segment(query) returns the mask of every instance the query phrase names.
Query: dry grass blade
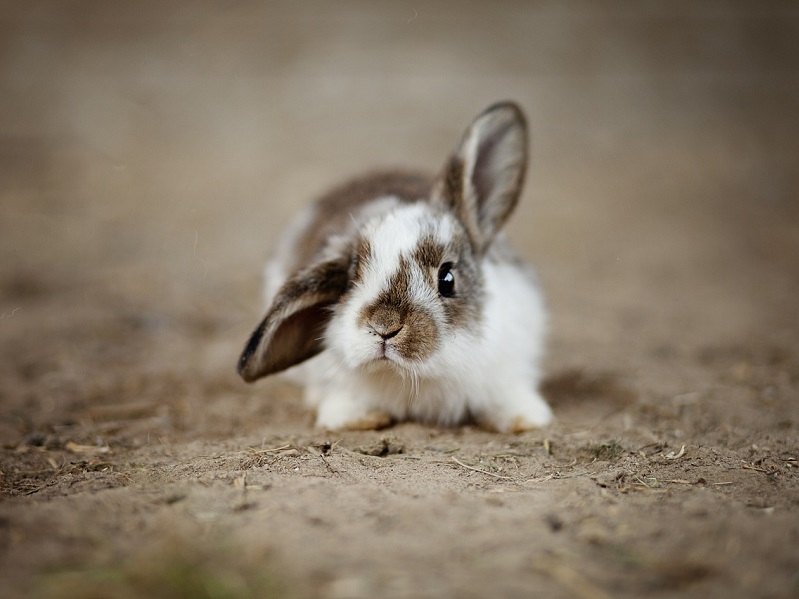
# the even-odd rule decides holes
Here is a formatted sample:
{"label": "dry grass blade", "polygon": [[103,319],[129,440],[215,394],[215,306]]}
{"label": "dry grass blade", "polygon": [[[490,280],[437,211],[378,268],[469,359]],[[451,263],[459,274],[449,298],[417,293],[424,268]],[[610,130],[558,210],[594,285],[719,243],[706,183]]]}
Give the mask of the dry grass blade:
{"label": "dry grass blade", "polygon": [[261,455],[271,453],[275,453],[283,451],[290,450],[294,448],[292,444],[287,444],[282,446],[273,448],[263,449],[258,449],[250,448],[249,451],[250,452],[257,455]]}
{"label": "dry grass blade", "polygon": [[745,463],[743,463],[741,467],[743,468],[741,469],[751,470],[765,473],[768,472],[767,470],[759,467],[749,465]]}
{"label": "dry grass blade", "polygon": [[679,452],[676,454],[672,451],[665,455],[665,459],[671,460],[675,460],[680,458],[685,455],[685,445],[683,444]]}
{"label": "dry grass blade", "polygon": [[64,447],[69,452],[78,454],[101,453],[108,453],[111,451],[109,446],[98,446],[78,444],[71,441],[67,441]]}
{"label": "dry grass blade", "polygon": [[560,471],[556,471],[544,476],[537,477],[526,479],[525,482],[542,482],[552,480],[558,480],[574,478],[594,474],[591,472],[586,470],[586,471],[564,474]]}
{"label": "dry grass blade", "polygon": [[744,463],[742,465],[742,469],[750,470],[760,472],[765,474],[770,475],[774,474],[778,472],[778,470],[768,470],[760,467],[754,466]]}
{"label": "dry grass blade", "polygon": [[57,477],[53,478],[44,484],[26,492],[25,495],[27,496],[35,494],[44,489],[52,485],[57,482]]}
{"label": "dry grass blade", "polygon": [[327,459],[323,453],[317,453],[316,455],[321,459],[329,471],[334,474],[338,474],[338,470],[332,467],[332,466]]}
{"label": "dry grass blade", "polygon": [[509,480],[513,480],[513,478],[511,477],[501,475],[484,470],[467,465],[460,461],[456,457],[451,457],[452,461],[464,468],[473,471],[488,475],[498,479]]}

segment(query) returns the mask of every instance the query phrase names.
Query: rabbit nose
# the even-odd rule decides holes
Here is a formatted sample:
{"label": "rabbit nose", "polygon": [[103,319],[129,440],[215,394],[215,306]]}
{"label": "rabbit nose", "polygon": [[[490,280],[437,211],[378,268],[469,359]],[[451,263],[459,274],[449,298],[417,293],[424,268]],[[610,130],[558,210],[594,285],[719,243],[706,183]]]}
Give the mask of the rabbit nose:
{"label": "rabbit nose", "polygon": [[387,309],[383,307],[378,307],[373,309],[366,319],[366,324],[371,333],[378,335],[385,341],[397,335],[402,329],[404,324],[402,315],[398,311],[391,309]]}
{"label": "rabbit nose", "polygon": [[387,326],[372,325],[372,329],[385,341],[397,335],[404,326],[400,324],[401,325]]}
{"label": "rabbit nose", "polygon": [[378,334],[384,339],[382,340],[387,340],[395,336],[399,333],[403,326],[399,326],[399,327],[392,331],[384,332],[378,332]]}

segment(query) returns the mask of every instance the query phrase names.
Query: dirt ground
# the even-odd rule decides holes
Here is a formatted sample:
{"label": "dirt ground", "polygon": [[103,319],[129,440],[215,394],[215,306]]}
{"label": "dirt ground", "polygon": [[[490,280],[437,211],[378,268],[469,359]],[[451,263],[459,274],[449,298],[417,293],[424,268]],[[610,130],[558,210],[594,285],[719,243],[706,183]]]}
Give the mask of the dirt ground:
{"label": "dirt ground", "polygon": [[[799,13],[794,2],[464,3],[50,2],[22,0],[0,4],[0,586],[3,597],[578,597],[797,597],[799,588]],[[409,423],[378,432],[316,431],[296,388],[277,378],[246,386],[234,373],[237,356],[260,314],[260,272],[270,244],[300,206],[332,184],[367,167],[401,165],[437,170],[471,118],[490,103],[514,98],[528,111],[534,150],[526,192],[510,228],[518,247],[536,266],[553,316],[544,388],[558,419],[540,432],[503,436],[468,426],[447,430]]]}

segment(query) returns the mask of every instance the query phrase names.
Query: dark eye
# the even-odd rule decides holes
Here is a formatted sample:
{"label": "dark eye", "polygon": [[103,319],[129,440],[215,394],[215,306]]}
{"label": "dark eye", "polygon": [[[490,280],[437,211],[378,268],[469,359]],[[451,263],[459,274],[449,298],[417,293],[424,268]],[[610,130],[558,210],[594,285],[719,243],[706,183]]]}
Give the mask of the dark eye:
{"label": "dark eye", "polygon": [[455,293],[455,279],[453,274],[451,271],[454,265],[450,262],[446,262],[440,267],[438,275],[438,289],[441,296],[446,297],[452,297]]}

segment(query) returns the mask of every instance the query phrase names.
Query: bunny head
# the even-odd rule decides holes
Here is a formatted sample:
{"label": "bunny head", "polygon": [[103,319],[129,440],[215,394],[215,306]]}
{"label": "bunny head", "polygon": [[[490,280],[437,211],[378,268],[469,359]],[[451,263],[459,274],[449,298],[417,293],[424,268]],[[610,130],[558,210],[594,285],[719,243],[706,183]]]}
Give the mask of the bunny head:
{"label": "bunny head", "polygon": [[496,239],[518,202],[527,163],[527,128],[523,114],[516,104],[508,102],[491,106],[474,120],[440,173],[428,184],[398,176],[368,179],[359,186],[344,188],[313,209],[294,252],[307,255],[287,268],[290,272],[275,295],[265,317],[252,335],[239,360],[239,372],[247,382],[285,369],[327,349],[335,353],[339,366],[351,370],[409,372],[418,377],[438,377],[444,369],[470,367],[472,360],[463,358],[485,324],[486,281],[484,275],[485,262],[503,260],[500,250],[491,251]]}

